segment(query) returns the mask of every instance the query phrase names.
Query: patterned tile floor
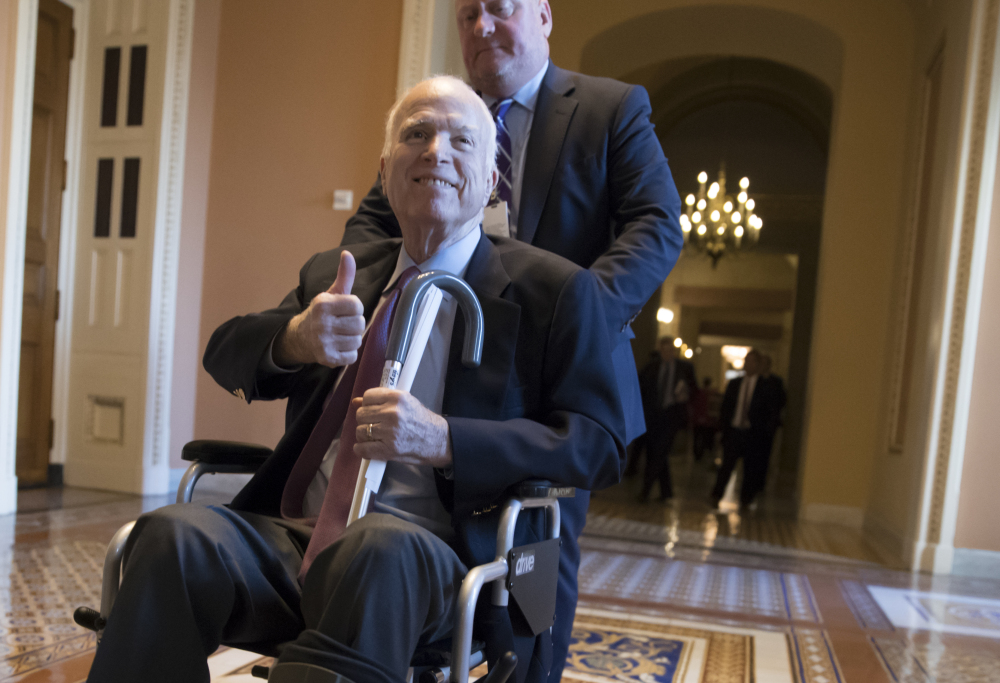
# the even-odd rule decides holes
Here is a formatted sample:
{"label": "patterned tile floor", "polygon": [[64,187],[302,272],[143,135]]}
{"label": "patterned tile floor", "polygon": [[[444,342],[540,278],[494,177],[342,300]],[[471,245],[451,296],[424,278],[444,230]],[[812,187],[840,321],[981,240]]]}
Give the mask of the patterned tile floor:
{"label": "patterned tile floor", "polygon": [[[802,525],[771,507],[744,519],[734,512],[714,513],[696,497],[666,506],[633,504],[628,487],[597,496],[582,545],[581,599],[565,681],[608,683],[835,683],[977,683],[1000,679],[1000,581],[910,574],[893,569],[862,536],[824,525]],[[169,502],[166,497],[142,499],[114,494],[67,489],[22,492],[20,514],[0,518],[0,681],[31,683],[78,683],[85,679],[93,653],[93,636],[74,625],[69,614],[77,604],[97,604],[104,549],[114,530],[143,511]],[[237,650],[222,650],[210,659],[214,682],[250,683],[249,668],[260,658]],[[907,618],[902,607],[924,616],[923,621]],[[756,537],[745,531],[756,525]]]}

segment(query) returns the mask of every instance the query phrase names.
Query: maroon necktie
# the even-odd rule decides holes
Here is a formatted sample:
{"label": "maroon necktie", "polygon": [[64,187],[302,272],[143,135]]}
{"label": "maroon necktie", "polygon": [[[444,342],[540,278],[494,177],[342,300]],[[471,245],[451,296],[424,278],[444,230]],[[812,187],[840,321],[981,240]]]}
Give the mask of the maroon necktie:
{"label": "maroon necktie", "polygon": [[338,539],[345,531],[362,459],[354,453],[356,430],[356,410],[350,409],[351,399],[363,396],[365,391],[380,384],[388,339],[396,303],[403,287],[421,271],[411,266],[403,273],[374,318],[362,341],[358,360],[347,368],[298,458],[286,483],[281,502],[281,515],[288,519],[302,519],[302,504],[307,490],[338,431],[341,436],[336,458],[315,528],[305,554],[299,576],[301,584],[315,556]]}

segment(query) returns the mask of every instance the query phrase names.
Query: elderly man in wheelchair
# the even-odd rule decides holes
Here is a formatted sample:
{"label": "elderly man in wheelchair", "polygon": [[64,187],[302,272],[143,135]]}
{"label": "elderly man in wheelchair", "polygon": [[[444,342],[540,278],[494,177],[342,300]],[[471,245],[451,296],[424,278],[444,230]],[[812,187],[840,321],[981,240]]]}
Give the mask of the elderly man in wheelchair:
{"label": "elderly man in wheelchair", "polygon": [[[122,579],[113,608],[93,625],[103,630],[89,682],[209,682],[207,658],[221,644],[278,656],[268,680],[325,683],[401,682],[430,657],[424,646],[445,652],[429,680],[467,681],[468,667],[485,656],[490,666],[489,681],[545,681],[550,664],[559,529],[557,488],[524,481],[542,479],[569,487],[600,488],[618,481],[624,457],[624,423],[597,286],[590,273],[557,256],[513,240],[485,236],[480,226],[498,176],[494,121],[480,98],[459,80],[441,76],[416,85],[389,110],[381,165],[381,178],[404,237],[318,253],[300,271],[299,284],[277,308],[232,319],[214,331],[203,364],[221,386],[248,401],[287,398],[286,433],[229,506],[172,505],[141,516],[122,545]],[[437,309],[418,319],[414,310],[431,282],[446,290]],[[409,333],[414,328],[416,363],[403,365]],[[207,447],[209,461],[224,462],[227,446]],[[469,653],[473,627],[486,654]],[[369,477],[385,462],[382,484],[369,487]]]}

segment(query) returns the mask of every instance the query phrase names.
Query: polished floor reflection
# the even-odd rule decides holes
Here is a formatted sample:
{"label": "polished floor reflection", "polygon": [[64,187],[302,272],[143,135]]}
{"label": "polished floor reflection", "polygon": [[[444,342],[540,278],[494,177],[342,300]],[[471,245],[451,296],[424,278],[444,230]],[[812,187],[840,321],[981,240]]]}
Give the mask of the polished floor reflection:
{"label": "polished floor reflection", "polygon": [[[797,522],[782,504],[763,505],[755,512],[741,515],[735,507],[713,512],[698,491],[699,473],[680,460],[675,470],[680,496],[667,504],[635,502],[636,481],[596,495],[582,544],[580,604],[564,680],[585,682],[692,683],[975,682],[1000,681],[1000,581],[910,574],[898,570],[871,540],[848,528]],[[70,611],[79,604],[97,605],[104,549],[114,530],[143,511],[168,503],[168,497],[144,498],[66,488],[21,492],[21,513],[0,519],[0,680],[77,683],[85,679],[93,654],[93,636],[73,624]],[[260,657],[225,649],[212,657],[213,682],[250,683],[249,669]],[[211,494],[201,494],[202,501],[218,500]]]}

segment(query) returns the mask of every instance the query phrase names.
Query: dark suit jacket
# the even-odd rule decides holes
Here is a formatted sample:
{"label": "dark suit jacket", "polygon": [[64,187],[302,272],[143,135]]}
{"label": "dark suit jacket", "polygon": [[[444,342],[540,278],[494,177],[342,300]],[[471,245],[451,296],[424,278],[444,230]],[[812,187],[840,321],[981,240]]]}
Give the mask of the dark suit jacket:
{"label": "dark suit jacket", "polygon": [[[618,481],[624,461],[624,418],[608,356],[610,352],[597,287],[591,274],[558,257],[511,240],[482,237],[465,275],[483,308],[485,332],[481,367],[465,368],[460,361],[465,325],[455,320],[442,411],[449,423],[454,457],[453,480],[438,477],[439,492],[457,531],[456,551],[468,566],[493,560],[498,510],[491,510],[508,487],[524,479],[540,477],[587,489],[605,487]],[[242,388],[247,400],[287,398],[286,432],[272,455],[231,504],[237,509],[277,516],[284,484],[321,411],[323,401],[341,371],[313,364],[287,375],[261,372],[261,361],[276,333],[334,281],[342,247],[314,256],[300,271],[300,283],[276,309],[231,319],[215,331],[206,350],[204,366],[221,386],[232,392]],[[401,242],[395,238],[351,247],[358,266],[353,292],[364,303],[366,318],[370,317],[395,266]],[[541,533],[538,515],[527,515],[518,543],[538,540]],[[522,660],[531,667],[528,680],[544,680],[548,664]]]}
{"label": "dark suit jacket", "polygon": [[[663,364],[662,358],[657,355],[642,370],[639,377],[643,403],[647,425],[651,425],[662,416],[662,397],[659,390],[659,381],[660,369]],[[683,382],[687,385],[689,400],[693,398],[697,389],[697,383],[693,364],[680,358],[674,360],[676,364],[674,380],[675,388],[678,383]],[[686,408],[687,402],[673,405]]]}
{"label": "dark suit jacket", "polygon": [[[598,277],[612,339],[613,357],[626,412],[628,441],[643,433],[642,412],[635,365],[629,341],[633,336],[629,323],[661,285],[676,262],[683,244],[679,221],[681,204],[666,160],[649,119],[651,109],[645,88],[566,71],[550,63],[540,88],[526,153],[516,238],[562,256],[591,271]],[[400,236],[398,224],[378,179],[353,217],[348,220],[342,245]]]}
{"label": "dark suit jacket", "polygon": [[[747,416],[750,423],[750,433],[755,436],[766,437],[773,433],[782,406],[774,389],[774,385],[766,378],[759,376],[755,385]],[[731,425],[734,417],[740,390],[745,377],[739,377],[730,381],[727,385],[720,410],[720,421],[722,429],[726,431],[733,429]]]}

